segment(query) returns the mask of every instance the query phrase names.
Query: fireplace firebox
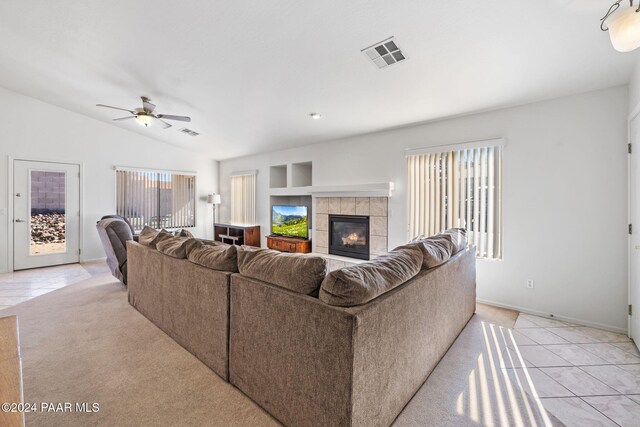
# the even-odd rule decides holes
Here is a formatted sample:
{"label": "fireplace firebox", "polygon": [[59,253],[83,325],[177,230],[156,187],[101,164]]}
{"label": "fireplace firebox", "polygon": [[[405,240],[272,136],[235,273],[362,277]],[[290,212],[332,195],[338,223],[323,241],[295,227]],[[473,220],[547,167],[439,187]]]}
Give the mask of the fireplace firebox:
{"label": "fireplace firebox", "polygon": [[369,259],[369,216],[329,215],[329,245],[328,252],[331,254],[367,260]]}

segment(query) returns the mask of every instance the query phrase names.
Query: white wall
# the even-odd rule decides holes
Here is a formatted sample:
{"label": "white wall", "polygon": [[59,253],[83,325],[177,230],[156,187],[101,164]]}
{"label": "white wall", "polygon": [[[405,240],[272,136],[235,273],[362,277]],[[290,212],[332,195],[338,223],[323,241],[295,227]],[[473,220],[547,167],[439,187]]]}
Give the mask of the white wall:
{"label": "white wall", "polygon": [[[533,313],[550,314],[582,323],[623,331],[627,325],[627,161],[626,146],[627,86],[614,88],[533,104],[397,129],[293,149],[220,162],[220,188],[223,200],[221,219],[228,218],[229,174],[237,170],[258,169],[258,216],[263,236],[269,231],[269,165],[313,160],[313,185],[359,183],[394,182],[396,190],[389,202],[390,248],[407,241],[405,149],[503,137],[507,140],[504,156],[503,177],[503,211],[504,259],[500,261],[478,261],[478,298]],[[524,286],[527,279],[535,279],[535,290],[529,290]]]}
{"label": "white wall", "polygon": [[212,210],[203,200],[209,193],[217,192],[218,162],[196,153],[184,150],[43,102],[0,88],[0,272],[12,270],[8,259],[11,249],[8,208],[10,195],[8,166],[9,157],[39,160],[82,163],[84,169],[82,201],[83,208],[82,235],[82,260],[104,258],[104,253],[95,228],[96,221],[103,215],[115,212],[115,165],[158,169],[192,171],[198,171],[197,184],[198,200],[197,226],[193,234],[204,237],[212,237]]}

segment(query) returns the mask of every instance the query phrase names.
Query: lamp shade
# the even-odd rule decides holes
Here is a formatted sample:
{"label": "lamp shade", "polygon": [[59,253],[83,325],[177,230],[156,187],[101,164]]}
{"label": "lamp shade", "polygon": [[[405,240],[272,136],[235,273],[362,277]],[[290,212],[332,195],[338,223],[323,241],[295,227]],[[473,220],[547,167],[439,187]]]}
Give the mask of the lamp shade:
{"label": "lamp shade", "polygon": [[640,47],[640,12],[636,12],[636,7],[622,8],[613,13],[606,21],[612,45],[618,52],[628,52]]}
{"label": "lamp shade", "polygon": [[216,205],[221,204],[221,198],[219,194],[209,194],[207,198],[207,203]]}

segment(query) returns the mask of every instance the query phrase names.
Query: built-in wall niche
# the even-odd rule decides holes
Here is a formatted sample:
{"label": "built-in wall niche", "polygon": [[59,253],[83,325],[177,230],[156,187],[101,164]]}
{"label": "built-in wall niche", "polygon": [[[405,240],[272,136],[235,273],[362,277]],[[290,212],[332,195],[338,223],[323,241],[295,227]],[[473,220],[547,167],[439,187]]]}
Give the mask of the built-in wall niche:
{"label": "built-in wall niche", "polygon": [[269,178],[271,193],[273,195],[289,195],[293,196],[298,195],[307,194],[308,190],[313,184],[312,175],[312,162],[308,161],[306,162],[297,162],[270,166],[270,174]]}
{"label": "built-in wall niche", "polygon": [[291,177],[291,181],[292,187],[306,187],[312,185],[312,162],[306,162],[302,163],[292,163],[291,166],[292,170]]}
{"label": "built-in wall niche", "polygon": [[270,167],[270,188],[287,188],[287,165],[277,165]]}
{"label": "built-in wall niche", "polygon": [[[270,204],[269,208],[271,213],[271,206],[306,206],[307,210],[308,218],[309,238],[311,238],[311,234],[313,227],[313,219],[312,200],[312,196],[270,196]],[[269,228],[269,232],[271,231]]]}

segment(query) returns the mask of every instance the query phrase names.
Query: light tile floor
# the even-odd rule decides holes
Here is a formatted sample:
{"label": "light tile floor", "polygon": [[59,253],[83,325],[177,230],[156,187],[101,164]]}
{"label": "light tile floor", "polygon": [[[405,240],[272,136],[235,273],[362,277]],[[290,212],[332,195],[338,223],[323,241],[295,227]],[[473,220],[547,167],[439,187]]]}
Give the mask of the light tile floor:
{"label": "light tile floor", "polygon": [[505,363],[504,369],[510,377],[519,379],[525,390],[534,400],[539,400],[547,410],[568,426],[640,426],[640,353],[633,342],[625,335],[520,313],[511,333],[511,343],[507,342],[503,351]]}
{"label": "light tile floor", "polygon": [[91,262],[93,263],[63,265],[59,266],[26,270],[0,274],[0,310],[20,303],[55,290],[87,279],[99,274],[107,274],[108,270],[105,262]]}

